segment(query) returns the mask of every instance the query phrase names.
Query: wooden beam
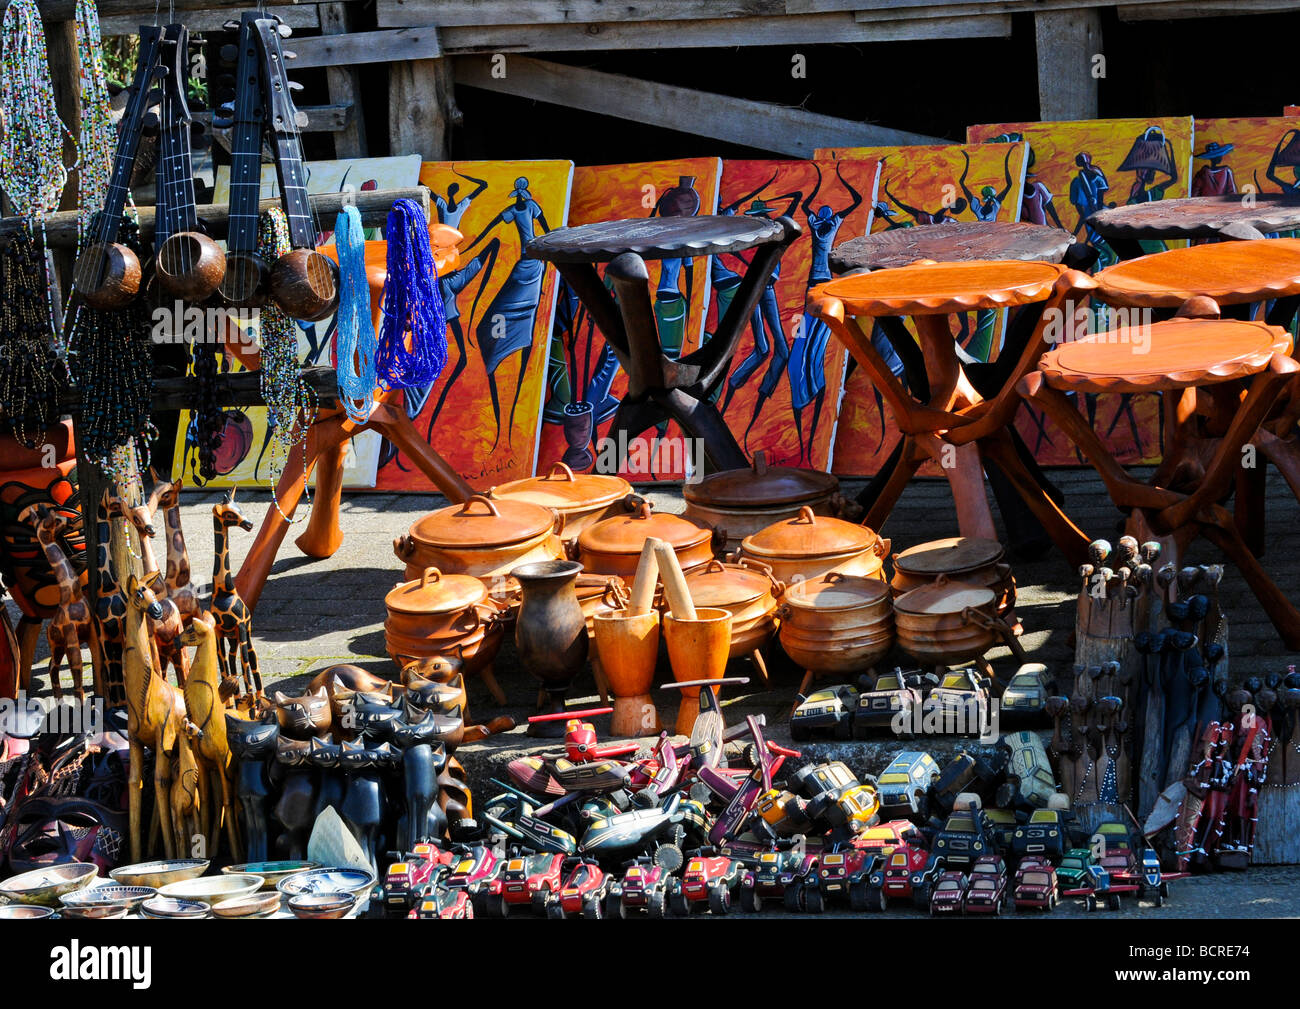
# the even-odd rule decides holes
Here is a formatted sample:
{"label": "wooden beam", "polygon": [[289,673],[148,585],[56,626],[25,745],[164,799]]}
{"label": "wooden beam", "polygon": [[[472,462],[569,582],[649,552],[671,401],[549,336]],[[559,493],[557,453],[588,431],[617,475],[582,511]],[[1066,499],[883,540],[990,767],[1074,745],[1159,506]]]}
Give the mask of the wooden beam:
{"label": "wooden beam", "polygon": [[457,83],[705,136],[789,156],[811,158],[815,148],[943,143],[934,137],[821,115],[800,109],[725,96],[535,59],[513,54],[506,59],[503,76],[493,75],[493,59],[485,56],[463,56],[454,60]]}
{"label": "wooden beam", "polygon": [[[310,196],[312,210],[323,219],[337,214],[348,197],[359,209],[364,226],[373,227],[384,224],[393,203],[400,199],[413,199],[422,206],[427,217],[430,211],[429,191],[425,186],[355,193],[349,194],[333,193]],[[77,239],[77,213],[61,212],[46,217],[44,225],[47,242],[50,248],[75,248]],[[227,230],[229,207],[224,204],[204,204],[197,207],[198,215],[214,238],[224,238]],[[0,222],[0,244],[5,243],[25,226],[25,218],[2,218]],[[154,207],[138,207],[141,236],[147,238],[153,234]],[[261,211],[281,204],[278,199],[260,201]]]}
{"label": "wooden beam", "polygon": [[[178,20],[189,24],[186,16],[189,12],[222,9],[222,5],[211,0],[170,0],[161,8],[152,0],[98,0],[97,7],[101,19],[122,16],[142,19],[139,23],[153,24],[156,10],[161,23],[168,10],[175,11]],[[75,21],[77,0],[38,0],[38,7],[44,21]],[[238,19],[239,13],[247,4],[229,2],[224,9],[226,17]],[[262,0],[261,6],[281,7],[298,3],[298,0]]]}
{"label": "wooden beam", "polygon": [[1124,4],[1118,7],[1118,17],[1124,21],[1166,20],[1260,14],[1297,11],[1300,7],[1294,0],[1199,0],[1199,2],[1154,3],[1140,4]]}
{"label": "wooden beam", "polygon": [[[307,124],[300,128],[300,132],[334,132],[346,129],[359,112],[352,104],[330,104],[317,106],[299,106],[297,110],[307,116]],[[192,113],[194,121],[210,125],[212,119],[212,110],[197,110]],[[213,131],[218,134],[229,134],[229,129]]]}
{"label": "wooden beam", "polygon": [[[386,0],[387,14],[380,24],[459,26],[464,27],[531,24],[576,24],[668,20],[688,20],[781,15],[789,13],[790,0],[623,0],[615,5],[603,0],[565,0],[561,3],[544,0]],[[839,0],[847,10],[857,0]]]}
{"label": "wooden beam", "polygon": [[[223,407],[242,407],[264,404],[260,388],[260,372],[255,370],[219,374],[213,384],[213,393],[217,404]],[[162,376],[155,378],[150,411],[156,413],[192,408],[197,394],[197,379],[191,377]],[[335,369],[330,366],[303,367],[299,374],[323,405],[330,405],[337,397],[337,377]],[[80,408],[81,396],[79,389],[70,386],[59,401],[61,409],[76,416]]]}
{"label": "wooden beam", "polygon": [[328,66],[345,66],[361,64],[438,58],[441,54],[436,28],[419,27],[291,39],[285,46],[297,54],[289,69],[297,69]]}
{"label": "wooden beam", "polygon": [[446,59],[403,61],[389,65],[389,134],[391,155],[404,155],[417,153],[425,160],[446,160],[450,155],[450,129],[460,121],[461,113],[455,105],[451,67]]}
{"label": "wooden beam", "polygon": [[[797,16],[744,17],[703,20],[612,22],[584,24],[522,24],[487,26],[441,27],[438,34],[443,52],[450,54],[517,52],[540,52],[630,49],[733,48],[737,46],[775,46],[1010,36],[1011,16],[998,14],[949,19],[931,19],[863,24],[856,22],[851,11]],[[412,0],[398,7],[397,0],[376,0],[379,25],[393,28],[410,20]],[[423,23],[437,23],[437,14],[428,15],[429,8],[420,8]]]}
{"label": "wooden beam", "polygon": [[1095,56],[1102,54],[1100,14],[1095,8],[1063,11],[1042,11],[1034,15],[1039,89],[1039,120],[1044,121],[1070,121],[1096,118],[1098,113],[1097,78],[1093,76]]}
{"label": "wooden beam", "polygon": [[[209,9],[185,11],[182,19],[191,33],[220,31],[227,21],[238,19],[241,8],[212,8],[209,0]],[[141,24],[152,24],[154,20],[152,4],[145,10],[142,4],[140,13],[100,17],[101,34],[106,37],[136,34]],[[321,26],[316,4],[299,3],[279,7],[274,11],[284,23],[295,29],[314,29]]]}
{"label": "wooden beam", "polygon": [[[341,160],[361,158],[368,152],[363,109],[360,100],[361,85],[359,72],[353,67],[331,66],[326,69],[328,94],[331,102],[348,106],[353,113],[345,124],[334,130],[335,158]],[[322,34],[327,35],[346,35],[353,25],[352,10],[347,4],[336,2],[321,5],[319,9]]]}
{"label": "wooden beam", "polygon": [[[1082,9],[1119,6],[1122,0],[967,0],[938,2],[934,0],[903,0],[897,4],[882,0],[851,0],[857,7],[853,16],[859,23],[919,20],[938,18],[961,18],[979,15],[1029,13],[1044,11]],[[1143,7],[1152,10],[1174,5],[1161,0]]]}

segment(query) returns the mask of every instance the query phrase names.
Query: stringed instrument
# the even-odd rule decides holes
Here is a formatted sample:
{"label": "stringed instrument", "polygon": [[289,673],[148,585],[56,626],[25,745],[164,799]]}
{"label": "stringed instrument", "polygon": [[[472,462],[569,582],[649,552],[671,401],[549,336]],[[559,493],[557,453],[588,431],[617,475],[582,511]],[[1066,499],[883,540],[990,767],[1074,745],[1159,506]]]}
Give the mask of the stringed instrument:
{"label": "stringed instrument", "polygon": [[134,299],[140,290],[142,273],[141,265],[135,252],[117,240],[123,216],[131,176],[141,137],[152,84],[160,72],[159,60],[162,31],[156,26],[141,26],[137,65],[122,120],[104,207],[93,216],[89,229],[89,241],[74,266],[72,283],[75,291],[88,306],[103,310],[122,307]]}
{"label": "stringed instrument", "polygon": [[222,297],[230,304],[240,307],[265,304],[270,267],[257,252],[260,211],[259,207],[262,139],[265,116],[258,45],[254,41],[254,25],[261,16],[257,11],[245,11],[241,18],[236,62],[234,99],[230,119],[232,135],[230,176],[229,215],[225,273],[220,289]]}
{"label": "stringed instrument", "polygon": [[272,299],[291,317],[307,321],[315,321],[326,317],[336,309],[338,298],[338,269],[335,262],[315,250],[318,230],[312,216],[307,191],[297,110],[291,96],[291,87],[285,72],[279,27],[273,18],[259,18],[254,24],[254,36],[258,45],[264,102],[282,199],[288,227],[291,249],[272,266],[269,284]]}
{"label": "stringed instrument", "polygon": [[225,272],[225,255],[215,241],[200,230],[193,179],[191,139],[193,122],[185,94],[188,81],[188,31],[183,25],[176,24],[165,27],[161,59],[164,70],[160,111],[160,155],[157,171],[158,207],[155,222],[155,271],[158,282],[164,290],[185,301],[203,302],[218,289]]}

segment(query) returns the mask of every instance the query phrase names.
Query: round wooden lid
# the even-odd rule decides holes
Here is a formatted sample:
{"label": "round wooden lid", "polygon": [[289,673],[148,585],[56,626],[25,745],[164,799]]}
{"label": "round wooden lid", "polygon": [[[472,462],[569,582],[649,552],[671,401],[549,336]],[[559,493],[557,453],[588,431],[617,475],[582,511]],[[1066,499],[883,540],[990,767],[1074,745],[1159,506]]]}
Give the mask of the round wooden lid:
{"label": "round wooden lid", "polygon": [[943,615],[959,613],[968,608],[987,608],[993,605],[996,597],[993,590],[980,586],[941,579],[935,582],[912,590],[897,597],[894,601],[895,610],[910,614],[923,615]]}
{"label": "round wooden lid", "polygon": [[816,578],[808,579],[790,585],[782,598],[792,606],[824,610],[835,610],[856,608],[881,602],[889,596],[889,589],[884,582],[876,578],[846,575],[838,572],[831,572]]}
{"label": "round wooden lid", "polygon": [[1220,304],[1251,303],[1300,292],[1300,242],[1291,238],[1262,241],[1236,241],[1178,248],[1118,263],[1100,272],[1095,278],[1100,286],[1094,295],[1111,304],[1144,307],[1179,307],[1189,298],[1200,295],[1210,297]]}
{"label": "round wooden lid", "polygon": [[556,520],[555,512],[536,504],[508,499],[494,500],[476,493],[462,504],[449,506],[425,516],[412,525],[409,533],[412,540],[429,546],[462,549],[468,548],[505,546],[531,539],[554,527]]}
{"label": "round wooden lid", "polygon": [[893,561],[895,568],[907,573],[925,577],[932,577],[942,573],[953,575],[970,571],[1000,561],[1004,553],[1002,545],[996,540],[971,537],[951,537],[920,544],[895,554]]}
{"label": "round wooden lid", "polygon": [[427,567],[420,578],[399,584],[385,596],[385,605],[391,611],[417,615],[456,612],[486,600],[489,591],[481,580],[472,576],[455,574],[444,575],[435,567]]}
{"label": "round wooden lid", "polygon": [[786,558],[814,558],[846,553],[856,553],[873,547],[880,537],[868,527],[834,518],[815,515],[806,504],[794,518],[779,521],[743,539],[742,550],[747,554],[763,557]]}
{"label": "round wooden lid", "polygon": [[1048,263],[1000,260],[994,261],[916,263],[908,266],[849,276],[831,281],[815,289],[811,296],[821,295],[836,298],[843,302],[847,314],[861,316],[949,314],[983,308],[1012,307],[1045,300],[1065,267]]}
{"label": "round wooden lid", "polygon": [[521,479],[492,488],[489,493],[495,499],[509,499],[526,502],[563,511],[603,507],[632,492],[631,485],[621,477],[601,474],[575,474],[564,462],[556,462],[548,475]]}
{"label": "round wooden lid", "polygon": [[683,495],[689,502],[725,508],[752,508],[763,509],[784,505],[792,505],[824,498],[838,490],[838,479],[831,474],[815,470],[792,467],[768,467],[764,451],[760,450],[754,453],[752,466],[713,473],[696,484],[683,485]]}
{"label": "round wooden lid", "polygon": [[774,585],[769,575],[740,564],[724,563],[714,558],[703,567],[686,574],[686,582],[696,606],[725,608],[746,603],[774,590]]}
{"label": "round wooden lid", "polygon": [[713,534],[712,528],[691,518],[668,513],[655,513],[649,502],[645,502],[638,511],[601,520],[581,532],[578,541],[580,550],[606,554],[639,554],[647,538],[655,537],[669,543],[677,552],[707,541]]}

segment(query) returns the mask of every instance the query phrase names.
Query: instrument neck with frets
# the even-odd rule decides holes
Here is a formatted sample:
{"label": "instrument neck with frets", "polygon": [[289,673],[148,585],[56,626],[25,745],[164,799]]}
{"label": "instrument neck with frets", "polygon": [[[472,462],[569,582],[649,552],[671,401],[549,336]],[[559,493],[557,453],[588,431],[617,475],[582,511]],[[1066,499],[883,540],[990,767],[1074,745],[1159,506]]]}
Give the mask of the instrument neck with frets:
{"label": "instrument neck with frets", "polygon": [[201,232],[196,206],[191,152],[192,120],[185,93],[188,80],[187,44],[189,35],[183,25],[173,24],[165,27],[162,48],[164,75],[160,113],[159,161],[157,168],[157,211],[155,220],[156,275],[161,286],[176,297],[195,302],[204,301],[217,290],[225,271],[225,257],[216,242]]}
{"label": "instrument neck with frets", "polygon": [[88,306],[106,310],[120,307],[129,303],[139,293],[142,271],[136,252],[117,241],[128,194],[130,179],[138,150],[152,84],[158,73],[162,31],[156,26],[142,26],[139,31],[139,49],[136,69],[123,115],[104,206],[93,216],[89,229],[89,240],[74,267],[73,288]]}
{"label": "instrument neck with frets", "polygon": [[257,251],[259,235],[262,138],[265,120],[258,45],[255,41],[255,23],[262,16],[254,11],[243,12],[240,26],[235,78],[236,83],[231,127],[232,131],[229,208],[229,230],[227,239],[226,272],[221,287],[222,297],[235,306],[260,305],[265,301],[269,268]]}
{"label": "instrument neck with frets", "polygon": [[259,52],[264,107],[290,239],[291,251],[280,257],[272,268],[270,280],[271,298],[291,317],[311,321],[322,319],[334,311],[338,297],[337,267],[331,259],[315,251],[317,233],[307,192],[297,111],[291,96],[277,24],[273,19],[263,18],[254,22],[254,33]]}

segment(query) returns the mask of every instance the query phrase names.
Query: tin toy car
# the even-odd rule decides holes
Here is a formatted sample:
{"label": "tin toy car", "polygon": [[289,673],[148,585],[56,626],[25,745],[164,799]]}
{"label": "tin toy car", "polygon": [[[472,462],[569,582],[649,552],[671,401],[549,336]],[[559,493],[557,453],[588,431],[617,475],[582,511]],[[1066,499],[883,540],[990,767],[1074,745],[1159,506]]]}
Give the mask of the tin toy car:
{"label": "tin toy car", "polygon": [[891,818],[908,818],[922,824],[929,816],[929,791],[932,781],[939,773],[939,768],[933,757],[927,751],[901,751],[877,779],[876,789],[880,802],[880,816]]}
{"label": "tin toy car", "polygon": [[1065,852],[1065,828],[1060,811],[1056,809],[1044,809],[1031,812],[1024,822],[1017,826],[1013,833],[1009,850],[1014,857],[1040,856],[1052,863],[1060,862]]}
{"label": "tin toy car", "polygon": [[551,919],[562,919],[569,915],[580,915],[584,918],[603,918],[609,906],[607,900],[613,878],[603,870],[599,863],[593,859],[580,857],[565,858],[563,869],[565,875],[561,886],[548,900],[546,906],[546,916]]}
{"label": "tin toy car", "polygon": [[841,760],[803,765],[788,776],[787,783],[791,790],[811,799],[824,792],[841,789],[850,785],[858,784],[858,780],[850,769]]}
{"label": "tin toy car", "polygon": [[807,815],[816,823],[822,823],[829,827],[829,834],[833,840],[846,840],[860,833],[875,822],[879,806],[879,800],[873,785],[856,783],[837,791],[828,791],[809,801],[806,808]]}
{"label": "tin toy car", "polygon": [[980,793],[990,791],[996,779],[999,767],[995,767],[991,761],[975,756],[965,750],[959,750],[941,770],[938,777],[932,784],[930,792],[931,815],[947,816],[953,810],[959,795],[969,792]]}
{"label": "tin toy car", "polygon": [[936,854],[942,855],[950,866],[961,867],[972,865],[979,856],[995,852],[996,844],[990,825],[977,796],[966,792],[958,801],[952,813],[934,839],[933,849]]}
{"label": "tin toy car", "polygon": [[852,734],[854,716],[858,707],[859,693],[854,686],[843,684],[813,691],[806,696],[800,695],[789,721],[791,738],[797,741],[810,739],[816,734],[828,733],[839,739],[849,739]]}
{"label": "tin toy car", "polygon": [[1036,732],[1022,731],[1005,734],[998,740],[998,748],[1004,752],[1006,781],[998,790],[996,805],[1001,807],[1030,810],[1046,808],[1057,793],[1057,785],[1047,753],[1040,737]]}
{"label": "tin toy car", "polygon": [[870,688],[859,691],[853,725],[853,738],[864,739],[874,730],[894,732],[904,738],[912,738],[921,720],[923,697],[920,687],[923,681],[920,673],[906,673],[898,667],[891,672],[880,674]]}
{"label": "tin toy car", "polygon": [[408,919],[471,919],[475,916],[473,906],[468,894],[463,888],[450,889],[440,884],[427,889],[407,914]]}
{"label": "tin toy car", "polygon": [[1016,909],[1034,908],[1049,912],[1055,908],[1058,898],[1058,882],[1056,872],[1051,862],[1047,858],[1039,856],[1029,856],[1022,860],[1016,872],[1013,898]]}
{"label": "tin toy car", "polygon": [[931,916],[957,915],[962,913],[964,904],[970,884],[970,878],[958,870],[950,870],[942,873],[931,891],[928,910]]}
{"label": "tin toy car", "polygon": [[1135,883],[1121,883],[1102,865],[1094,863],[1087,866],[1087,872],[1080,884],[1061,891],[1061,896],[1082,897],[1087,912],[1095,911],[1103,897],[1109,910],[1118,910],[1122,907],[1121,894],[1126,893],[1136,893],[1141,888]]}
{"label": "tin toy car", "polygon": [[862,888],[861,896],[853,903],[870,911],[885,910],[890,900],[910,899],[918,909],[928,910],[932,889],[946,867],[944,857],[937,853],[933,854],[920,844],[910,842],[894,848],[887,859],[876,861],[874,867],[859,884]]}
{"label": "tin toy car", "polygon": [[768,833],[775,837],[786,838],[805,833],[813,829],[813,824],[806,812],[807,800],[785,789],[773,788],[758,797],[752,810],[763,823]]}
{"label": "tin toy car", "polygon": [[[761,911],[764,898],[784,900],[786,894],[797,889],[815,869],[818,856],[815,851],[809,851],[804,838],[800,836],[791,842],[781,842],[767,850],[757,852],[747,859],[748,869],[741,883],[739,901],[743,910],[753,913]],[[792,910],[798,909],[797,895]]]}
{"label": "tin toy car", "polygon": [[946,673],[938,686],[932,689],[922,703],[922,723],[928,731],[932,726],[945,734],[980,735],[988,723],[989,711],[989,696],[987,679],[974,668]]}
{"label": "tin toy car", "polygon": [[[836,850],[822,853],[814,869],[798,889],[796,899],[800,909],[816,914],[822,912],[829,903],[850,902],[850,881],[879,860],[875,852],[849,845],[839,845]],[[788,908],[796,900],[787,900]]]}
{"label": "tin toy car", "polygon": [[622,877],[611,882],[605,908],[606,917],[626,918],[640,911],[644,911],[652,918],[664,918],[667,913],[668,896],[675,881],[671,871],[648,857],[640,857],[627,863]]}
{"label": "tin toy car", "polygon": [[1002,713],[1008,715],[1036,715],[1044,710],[1047,694],[1043,679],[1048,669],[1041,663],[1026,663],[1021,666],[1008,682],[1001,696],[1000,705]]}
{"label": "tin toy car", "polygon": [[986,914],[1001,915],[1010,905],[1010,898],[1007,887],[1007,878],[1005,872],[997,874],[972,872],[963,907],[963,914]]}
{"label": "tin toy car", "polygon": [[1089,868],[1093,863],[1093,858],[1091,850],[1087,848],[1073,848],[1066,851],[1057,868],[1057,874],[1059,882],[1062,888],[1079,887],[1088,876]]}
{"label": "tin toy car", "polygon": [[383,901],[385,909],[393,913],[405,914],[422,895],[422,891],[431,881],[439,868],[447,866],[458,857],[453,851],[441,848],[431,843],[421,843],[413,846],[412,851],[404,855],[390,853],[396,860],[390,864],[384,878],[383,887]]}
{"label": "tin toy car", "polygon": [[720,915],[729,913],[734,898],[738,893],[746,871],[743,861],[720,853],[712,847],[697,850],[687,861],[680,879],[676,881],[669,895],[669,905],[674,914],[688,916],[696,904],[706,903],[710,912]]}
{"label": "tin toy car", "polygon": [[460,856],[450,867],[443,884],[447,889],[464,889],[475,906],[476,913],[482,914],[486,913],[485,901],[489,894],[492,883],[497,880],[505,862],[494,849],[480,844],[472,846],[457,845],[453,850]]}
{"label": "tin toy car", "polygon": [[497,899],[483,902],[489,913],[507,918],[513,908],[522,905],[530,906],[535,914],[544,914],[549,898],[560,890],[565,855],[560,853],[540,853],[509,857],[498,877],[488,884],[489,893]]}

